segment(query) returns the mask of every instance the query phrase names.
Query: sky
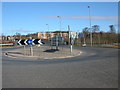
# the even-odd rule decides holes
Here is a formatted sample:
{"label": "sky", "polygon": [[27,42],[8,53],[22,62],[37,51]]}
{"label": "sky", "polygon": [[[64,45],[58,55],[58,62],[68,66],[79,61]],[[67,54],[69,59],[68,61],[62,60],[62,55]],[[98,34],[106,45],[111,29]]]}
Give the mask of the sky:
{"label": "sky", "polygon": [[[88,6],[90,6],[91,25],[91,26],[95,25],[99,25],[100,26],[100,30],[105,32],[109,31],[109,25],[115,25],[116,31],[118,28],[118,3],[116,2],[3,2],[2,5],[2,33],[5,35],[13,35],[16,33],[26,34],[31,33],[41,32],[61,30],[66,31],[68,30],[68,24],[70,27],[71,31],[80,32],[81,32],[83,28],[88,27],[90,27],[89,10]],[[60,18],[56,17],[58,16],[62,17]],[[60,26],[60,22],[61,24],[61,29]]]}

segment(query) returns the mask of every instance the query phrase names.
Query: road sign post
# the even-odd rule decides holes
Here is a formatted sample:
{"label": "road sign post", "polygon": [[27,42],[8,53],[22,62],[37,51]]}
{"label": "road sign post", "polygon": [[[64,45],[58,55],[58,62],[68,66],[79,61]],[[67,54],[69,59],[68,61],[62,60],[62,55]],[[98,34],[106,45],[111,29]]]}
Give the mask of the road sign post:
{"label": "road sign post", "polygon": [[24,40],[20,39],[18,42],[18,45],[34,45],[39,44],[43,44],[41,41],[41,39],[22,39]]}
{"label": "road sign post", "polygon": [[26,55],[26,48],[24,44],[24,55]]}
{"label": "road sign post", "polygon": [[51,50],[52,48],[52,38],[51,40],[52,36],[51,38],[51,33],[50,31],[50,36],[51,42],[50,40],[51,46]]}
{"label": "road sign post", "polygon": [[58,36],[56,34],[56,50],[58,50]]}
{"label": "road sign post", "polygon": [[74,40],[71,36],[71,40],[70,51],[72,54],[73,48]]}
{"label": "road sign post", "polygon": [[26,50],[25,45],[30,45],[30,53],[32,57],[33,55],[33,46],[32,45],[40,44],[44,44],[45,43],[41,42],[41,39],[22,39],[24,40],[20,39],[18,42],[18,45],[24,45],[24,56],[26,54]]}
{"label": "road sign post", "polygon": [[70,51],[72,54],[72,43],[70,47]]}
{"label": "road sign post", "polygon": [[33,56],[33,48],[31,44],[30,47],[31,45],[30,50],[31,56]]}

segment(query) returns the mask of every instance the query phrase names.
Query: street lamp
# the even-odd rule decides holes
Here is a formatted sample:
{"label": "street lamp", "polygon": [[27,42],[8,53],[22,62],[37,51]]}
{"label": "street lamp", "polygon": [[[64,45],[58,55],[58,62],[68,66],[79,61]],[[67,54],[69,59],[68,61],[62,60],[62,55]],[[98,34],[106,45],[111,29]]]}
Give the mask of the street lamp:
{"label": "street lamp", "polygon": [[[46,24],[48,31],[49,32],[49,24]],[[48,37],[46,38],[50,37],[50,32],[49,34],[48,32]]]}
{"label": "street lamp", "polygon": [[46,24],[46,26],[48,26],[47,28],[49,32],[49,25],[50,24]]}
{"label": "street lamp", "polygon": [[89,10],[89,15],[90,27],[90,33],[91,31],[90,35],[91,45],[92,48],[92,32],[91,23],[91,19],[90,10],[90,6],[88,6]]}
{"label": "street lamp", "polygon": [[51,39],[50,41],[51,45],[51,50],[52,48],[52,42],[51,32],[49,31],[49,24],[46,24],[47,27],[48,25],[47,29],[48,28],[49,35],[49,39]]}
{"label": "street lamp", "polygon": [[59,19],[60,17],[60,35],[62,38],[61,27],[61,16],[57,16]]}

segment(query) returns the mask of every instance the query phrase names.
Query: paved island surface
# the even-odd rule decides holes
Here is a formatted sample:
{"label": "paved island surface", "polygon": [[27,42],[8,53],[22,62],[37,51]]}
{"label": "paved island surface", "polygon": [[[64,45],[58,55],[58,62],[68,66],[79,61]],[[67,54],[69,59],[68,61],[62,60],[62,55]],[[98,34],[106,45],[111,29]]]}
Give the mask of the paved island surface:
{"label": "paved island surface", "polygon": [[38,46],[40,47],[36,46],[32,46],[32,53],[31,50],[31,46],[24,46],[26,47],[22,46],[20,47],[22,48],[17,48],[12,50],[8,50],[4,52],[4,54],[10,57],[15,58],[32,58],[36,59],[34,58],[39,59],[51,59],[58,58],[56,59],[61,58],[65,58],[78,56],[83,53],[83,52],[77,49],[72,48],[72,53],[71,50],[70,46],[62,46],[58,48],[60,49],[56,49],[56,48],[54,45],[51,49],[51,47],[46,45],[47,46]]}

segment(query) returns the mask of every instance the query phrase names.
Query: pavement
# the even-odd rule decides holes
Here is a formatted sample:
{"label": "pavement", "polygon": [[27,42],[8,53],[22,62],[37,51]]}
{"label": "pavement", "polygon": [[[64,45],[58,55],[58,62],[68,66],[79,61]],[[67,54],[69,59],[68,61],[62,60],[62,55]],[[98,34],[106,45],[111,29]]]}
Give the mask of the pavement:
{"label": "pavement", "polygon": [[[120,49],[112,48],[103,48],[85,47],[74,47],[74,50],[82,51],[83,52],[82,54],[75,57],[67,58],[62,58],[58,59],[58,58],[47,60],[49,59],[40,59],[36,60],[35,58],[11,58],[2,54],[2,87],[5,88],[118,88],[118,50]],[[14,47],[12,48],[2,48],[3,52],[13,51],[15,50],[23,50],[23,47]],[[56,53],[58,52],[53,50],[52,52]],[[49,52],[49,48],[48,47],[47,52]],[[61,50],[62,50],[61,46],[60,49]],[[44,49],[43,52],[44,50],[46,54],[46,52]],[[22,54],[23,52],[21,51],[21,52]],[[21,53],[20,52],[16,52],[19,53]]]}
{"label": "pavement", "polygon": [[78,56],[82,54],[82,51],[75,49],[74,50],[74,46],[71,53],[70,51],[70,47],[68,46],[62,46],[58,48],[60,49],[56,49],[56,47],[55,46],[51,48],[50,46],[43,46],[37,47],[39,46],[34,46],[32,47],[33,51],[33,56],[31,53],[31,47],[30,46],[26,46],[26,47],[14,49],[15,50],[9,50],[3,53],[6,54],[4,55],[14,58],[35,58],[39,59],[37,58],[42,59],[47,59],[62,58],[68,58]]}

